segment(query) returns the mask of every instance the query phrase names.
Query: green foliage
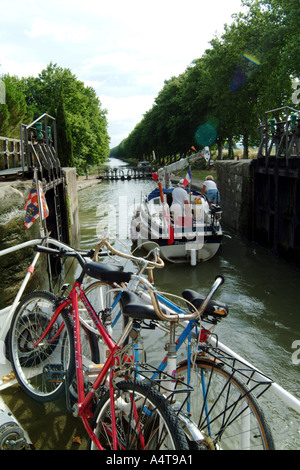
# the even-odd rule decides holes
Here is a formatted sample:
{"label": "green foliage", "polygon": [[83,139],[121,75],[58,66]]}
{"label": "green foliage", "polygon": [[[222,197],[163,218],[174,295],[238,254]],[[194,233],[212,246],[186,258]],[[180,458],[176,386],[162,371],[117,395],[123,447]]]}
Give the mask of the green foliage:
{"label": "green foliage", "polygon": [[75,166],[81,174],[86,171],[87,166],[98,164],[106,160],[109,153],[109,138],[107,130],[106,110],[102,109],[101,104],[93,88],[85,86],[69,69],[60,67],[55,64],[51,63],[36,77],[19,78],[8,76],[4,77],[6,88],[6,105],[0,105],[0,135],[17,137],[20,135],[19,126],[20,122],[28,124],[41,115],[46,113],[54,117],[57,122],[58,153],[62,166]]}
{"label": "green foliage", "polygon": [[[215,142],[221,156],[223,144],[227,143],[229,155],[232,155],[234,141],[244,140],[244,155],[247,156],[248,146],[257,144],[259,137],[258,129],[266,111],[284,106],[292,106],[292,78],[300,76],[300,0],[246,0],[242,2],[246,8],[244,12],[234,16],[234,21],[230,26],[225,25],[224,32],[221,37],[215,37],[210,41],[210,46],[201,57],[194,60],[184,73],[165,82],[163,89],[159,92],[154,105],[144,116],[142,120],[131,133],[112,153],[123,158],[132,157],[143,159],[147,156],[151,158],[152,150],[157,155],[178,155],[187,154],[192,145],[200,149],[204,144],[207,137],[207,144],[211,145],[211,136],[215,135]],[[211,133],[201,133],[205,129],[211,129]]]}
{"label": "green foliage", "polygon": [[5,75],[1,78],[5,85],[5,99],[6,103],[0,105],[0,135],[15,138],[19,138],[20,134],[20,123],[32,120],[32,113],[29,106],[28,106],[23,92],[23,88],[18,78],[14,76]]}

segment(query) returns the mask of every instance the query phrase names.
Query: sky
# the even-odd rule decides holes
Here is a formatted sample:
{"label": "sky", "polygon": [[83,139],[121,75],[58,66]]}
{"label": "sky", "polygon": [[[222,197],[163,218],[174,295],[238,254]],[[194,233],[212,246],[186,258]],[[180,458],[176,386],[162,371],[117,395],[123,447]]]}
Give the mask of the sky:
{"label": "sky", "polygon": [[90,0],[86,2],[77,0],[52,0],[48,2],[33,0],[0,0],[0,75],[8,73],[19,77],[36,76],[51,62],[63,68],[69,68],[74,75],[86,85],[94,88],[101,102],[102,108],[107,109],[108,131],[111,139],[110,148],[116,147],[127,136],[142,119],[144,114],[151,108],[157,95],[164,85],[164,81],[183,73],[193,60],[201,57],[215,35],[222,34],[225,23],[230,24],[232,20],[232,14],[242,11],[241,0],[152,0],[148,2],[144,0]]}

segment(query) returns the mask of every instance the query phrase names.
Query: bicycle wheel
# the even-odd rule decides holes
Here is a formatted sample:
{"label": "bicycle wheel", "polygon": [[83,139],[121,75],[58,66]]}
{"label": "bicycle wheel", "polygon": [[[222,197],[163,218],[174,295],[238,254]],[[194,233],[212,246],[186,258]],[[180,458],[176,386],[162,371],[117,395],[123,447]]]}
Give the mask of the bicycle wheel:
{"label": "bicycle wheel", "polygon": [[[199,443],[200,448],[206,448],[212,450],[242,450],[247,449],[260,450],[269,450],[274,449],[273,439],[268,425],[255,397],[249,391],[245,384],[235,377],[220,364],[215,364],[212,360],[197,359],[192,374],[190,384],[193,388],[189,411],[193,420],[197,425],[203,436],[203,441]],[[186,383],[188,374],[187,360],[177,366],[177,375]]]}
{"label": "bicycle wheel", "polygon": [[[161,394],[154,390],[148,385],[130,380],[126,380],[116,384],[116,388],[114,392],[115,414],[115,422],[117,434],[117,450],[188,450],[187,440],[176,415],[173,411],[169,404]],[[92,427],[103,448],[107,450],[113,450],[112,419],[110,396],[108,391],[102,398],[98,404],[93,418]],[[90,440],[89,445],[90,450],[95,450],[97,446]]]}
{"label": "bicycle wheel", "polygon": [[121,307],[119,302],[120,300],[119,292],[115,291],[113,286],[108,283],[100,281],[96,281],[84,288],[85,294],[98,316],[102,316],[103,324],[106,320],[110,324],[112,324],[113,328],[117,328],[117,325],[121,325],[118,328],[118,332],[120,332],[123,326],[119,320],[121,319]]}
{"label": "bicycle wheel", "polygon": [[[24,297],[17,307],[12,320],[9,339],[10,349],[10,357],[15,375],[22,389],[32,398],[41,402],[53,401],[59,397],[65,390],[66,375],[71,382],[75,372],[74,351],[74,343],[71,323],[67,312],[63,311],[43,341],[35,349],[34,344],[46,329],[57,305],[57,297],[49,292],[35,291]],[[63,321],[65,326],[60,330]]]}
{"label": "bicycle wheel", "polygon": [[[113,290],[113,286],[111,284],[100,281],[96,281],[84,288],[84,291],[86,296],[96,313],[99,317],[106,328],[111,337],[116,341],[119,337],[124,328],[123,317],[121,313],[120,297],[119,292]],[[98,341],[100,352],[100,361],[105,363],[106,357],[106,346],[102,339],[101,335],[98,335]],[[87,318],[87,313],[86,311],[84,319],[92,325],[92,321]]]}

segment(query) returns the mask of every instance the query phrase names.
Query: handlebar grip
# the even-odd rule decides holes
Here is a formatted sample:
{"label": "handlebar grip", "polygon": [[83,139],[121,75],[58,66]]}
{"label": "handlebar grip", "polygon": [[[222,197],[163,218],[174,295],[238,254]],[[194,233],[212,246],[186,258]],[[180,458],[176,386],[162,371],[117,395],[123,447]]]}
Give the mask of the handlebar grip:
{"label": "handlebar grip", "polygon": [[219,282],[218,283],[219,286],[223,284],[225,281],[224,277],[222,275],[218,275],[215,279],[215,282]]}
{"label": "handlebar grip", "polygon": [[38,252],[41,252],[50,254],[54,255],[59,256],[62,254],[60,251],[47,247],[46,247],[39,245],[34,245],[34,250]]}

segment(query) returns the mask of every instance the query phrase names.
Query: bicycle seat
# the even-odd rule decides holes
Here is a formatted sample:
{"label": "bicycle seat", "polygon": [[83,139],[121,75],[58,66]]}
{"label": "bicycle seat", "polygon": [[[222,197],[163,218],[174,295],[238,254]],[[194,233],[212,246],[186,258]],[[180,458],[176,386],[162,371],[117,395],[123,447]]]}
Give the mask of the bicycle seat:
{"label": "bicycle seat", "polygon": [[132,272],[124,272],[122,266],[118,267],[110,267],[108,264],[96,262],[89,262],[85,264],[83,269],[85,274],[102,281],[114,283],[113,282],[119,283],[124,282],[128,282],[131,278]]}
{"label": "bicycle seat", "polygon": [[[137,294],[128,291],[124,291],[121,295],[122,311],[124,316],[126,316],[141,320],[159,320],[152,305],[144,302]],[[162,309],[163,313],[165,311]]]}
{"label": "bicycle seat", "polygon": [[[229,310],[227,304],[219,301],[211,300],[208,305],[206,309],[202,314],[202,317],[213,316],[217,320],[224,318],[228,315]],[[198,309],[201,305],[205,298],[205,296],[195,291],[189,289],[185,289],[182,293],[183,298],[189,302],[194,305],[194,307]],[[192,307],[188,304],[189,310],[193,311]]]}

